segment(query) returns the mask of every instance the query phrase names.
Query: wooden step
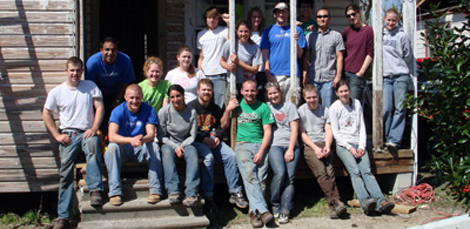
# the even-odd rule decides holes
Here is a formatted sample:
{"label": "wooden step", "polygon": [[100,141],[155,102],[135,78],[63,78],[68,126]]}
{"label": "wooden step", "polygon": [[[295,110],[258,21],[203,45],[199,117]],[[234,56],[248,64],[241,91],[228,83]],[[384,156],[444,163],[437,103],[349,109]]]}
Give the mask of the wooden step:
{"label": "wooden step", "polygon": [[190,216],[186,216],[184,217],[163,217],[141,218],[136,218],[120,220],[108,220],[98,221],[80,222],[76,228],[82,229],[97,228],[104,229],[127,228],[205,228],[209,225],[209,221],[206,217]]}
{"label": "wooden step", "polygon": [[[123,178],[121,182],[122,186],[123,198],[125,200],[130,200],[140,198],[146,198],[149,194],[149,189],[148,180],[141,178]],[[90,190],[86,184],[85,180],[80,180],[78,183],[77,197],[79,200],[88,201],[90,200]],[[105,189],[102,197],[107,199],[106,197],[109,191],[108,186],[107,180],[103,181]]]}

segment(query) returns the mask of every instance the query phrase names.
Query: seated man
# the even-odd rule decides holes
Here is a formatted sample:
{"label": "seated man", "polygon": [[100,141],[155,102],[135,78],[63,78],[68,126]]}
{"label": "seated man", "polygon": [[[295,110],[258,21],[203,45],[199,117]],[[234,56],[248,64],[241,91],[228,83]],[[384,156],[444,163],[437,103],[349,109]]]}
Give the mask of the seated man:
{"label": "seated man", "polygon": [[206,213],[211,214],[217,212],[217,208],[213,200],[214,180],[214,158],[219,161],[223,161],[225,174],[229,190],[230,196],[229,202],[236,205],[240,208],[247,208],[248,204],[242,193],[242,186],[235,158],[235,152],[221,140],[224,129],[228,128],[230,123],[230,112],[223,113],[220,107],[211,100],[213,96],[213,82],[209,79],[201,79],[198,83],[197,92],[198,98],[187,105],[196,109],[198,123],[196,139],[193,144],[197,149],[199,156],[203,158],[204,165],[201,169],[201,176],[202,180],[201,189],[201,193],[207,203],[204,206]]}
{"label": "seated man", "polygon": [[335,181],[335,171],[332,162],[331,146],[333,139],[333,135],[328,117],[328,108],[319,104],[319,94],[318,89],[313,85],[309,84],[304,86],[303,92],[303,96],[306,103],[299,107],[298,112],[301,121],[300,128],[301,138],[305,145],[304,150],[304,157],[307,164],[310,168],[316,178],[318,183],[322,189],[329,204],[330,208],[330,219],[338,219],[340,215],[346,212],[346,207],[341,201]]}
{"label": "seated man", "polygon": [[154,142],[156,126],[158,122],[157,114],[152,106],[141,102],[143,96],[141,88],[136,84],[131,84],[126,89],[124,97],[126,101],[115,108],[112,112],[110,117],[108,134],[110,143],[104,157],[108,172],[109,192],[109,200],[111,204],[117,206],[122,204],[122,192],[120,171],[122,163],[128,161],[142,162],[147,161],[149,169],[148,176],[150,191],[147,201],[153,204],[160,201],[162,193],[161,188],[162,168],[158,145]]}
{"label": "seated man", "polygon": [[[67,75],[66,81],[58,86],[51,90],[45,102],[42,117],[48,130],[60,145],[60,158],[61,162],[60,173],[60,181],[58,207],[58,219],[53,228],[68,228],[72,207],[72,198],[74,194],[74,182],[73,167],[81,151],[85,152],[87,163],[86,183],[91,193],[90,205],[102,205],[102,200],[101,193],[103,190],[103,186],[101,174],[101,152],[99,146],[99,138],[96,133],[103,117],[104,111],[101,92],[93,81],[81,80],[81,76],[83,71],[83,62],[77,57],[72,57],[67,60],[65,71]],[[59,116],[59,130],[57,130],[54,120],[53,115],[55,109],[57,109]]]}
{"label": "seated man", "polygon": [[257,95],[258,91],[256,82],[249,80],[242,84],[241,94],[243,95],[243,99],[239,102],[235,99],[231,99],[226,109],[226,112],[236,110],[237,122],[237,134],[236,139],[237,143],[235,148],[237,164],[243,179],[250,207],[250,221],[253,227],[257,228],[267,224],[275,218],[269,211],[267,204],[263,194],[266,188],[266,182],[268,166],[267,154],[269,145],[272,137],[272,125],[275,121],[270,109],[268,105],[257,100]]}

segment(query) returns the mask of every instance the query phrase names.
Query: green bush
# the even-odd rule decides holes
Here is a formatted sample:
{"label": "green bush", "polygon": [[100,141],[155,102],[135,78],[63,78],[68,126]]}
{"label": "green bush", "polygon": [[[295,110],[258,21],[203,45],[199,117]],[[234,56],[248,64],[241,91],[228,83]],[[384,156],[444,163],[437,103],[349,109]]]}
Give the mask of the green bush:
{"label": "green bush", "polygon": [[[468,207],[470,203],[470,189],[469,185],[470,175],[470,120],[470,43],[470,12],[469,8],[470,0],[462,0],[459,4],[460,9],[465,15],[465,20],[462,27],[456,28],[451,28],[450,22],[443,23],[446,15],[437,12],[438,6],[431,6],[431,11],[434,16],[433,21],[427,24],[427,33],[422,35],[426,40],[432,54],[433,68],[429,70],[427,75],[429,83],[421,86],[422,94],[416,99],[411,97],[407,98],[407,107],[412,109],[419,115],[427,118],[434,135],[428,140],[433,143],[436,152],[426,166],[441,180],[449,183],[447,193],[454,196],[457,201],[461,201]],[[425,67],[430,63],[424,63]]]}

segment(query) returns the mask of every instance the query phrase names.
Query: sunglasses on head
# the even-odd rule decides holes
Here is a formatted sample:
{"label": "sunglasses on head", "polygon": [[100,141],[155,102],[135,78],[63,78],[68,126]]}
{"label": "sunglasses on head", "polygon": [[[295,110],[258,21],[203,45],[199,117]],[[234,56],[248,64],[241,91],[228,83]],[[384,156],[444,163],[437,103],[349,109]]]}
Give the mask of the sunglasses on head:
{"label": "sunglasses on head", "polygon": [[319,19],[323,18],[327,18],[330,16],[328,15],[317,15],[316,17]]}
{"label": "sunglasses on head", "polygon": [[355,12],[354,12],[350,14],[346,14],[346,17],[349,18],[352,16],[354,16],[355,17],[357,13]]}

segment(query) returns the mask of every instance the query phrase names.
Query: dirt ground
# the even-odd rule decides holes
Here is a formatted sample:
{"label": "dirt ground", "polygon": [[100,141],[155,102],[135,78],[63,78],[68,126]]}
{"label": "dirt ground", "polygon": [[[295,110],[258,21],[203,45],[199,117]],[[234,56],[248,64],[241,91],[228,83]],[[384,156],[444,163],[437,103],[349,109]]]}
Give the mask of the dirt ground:
{"label": "dirt ground", "polygon": [[[410,214],[403,214],[389,215],[369,217],[357,211],[351,214],[345,219],[331,220],[328,216],[316,217],[304,217],[292,219],[290,223],[286,224],[271,224],[264,228],[298,228],[302,229],[325,228],[339,229],[346,228],[382,228],[393,229],[408,228],[418,226],[425,222],[433,222],[438,220],[433,218],[443,217],[443,215],[436,214],[427,204],[423,207]],[[435,209],[439,212],[457,214],[464,214],[465,209],[458,207],[447,207]],[[250,228],[251,226],[248,221],[246,223],[227,226],[226,228],[231,228],[235,229],[240,228]]]}

